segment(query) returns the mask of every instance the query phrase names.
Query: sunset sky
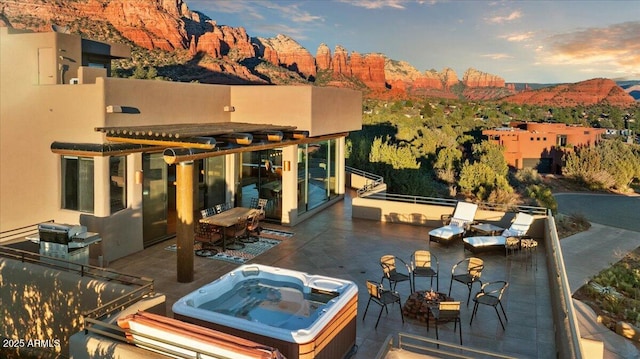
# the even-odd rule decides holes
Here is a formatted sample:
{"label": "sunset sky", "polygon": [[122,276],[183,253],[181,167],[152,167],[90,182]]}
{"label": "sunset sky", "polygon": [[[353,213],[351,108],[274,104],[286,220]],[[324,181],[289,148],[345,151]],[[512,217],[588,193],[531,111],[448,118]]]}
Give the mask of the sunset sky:
{"label": "sunset sky", "polygon": [[640,81],[640,0],[580,1],[469,1],[421,0],[415,1],[393,0],[313,0],[309,1],[185,0],[191,10],[200,11],[221,25],[246,28],[248,35],[255,37],[274,37],[280,33],[290,36],[315,56],[318,46],[325,42],[333,52],[336,44],[360,53],[379,52],[392,59],[406,61],[421,71],[452,67],[460,77],[470,67],[503,77],[508,82],[548,83],[575,82],[597,77],[635,79]]}

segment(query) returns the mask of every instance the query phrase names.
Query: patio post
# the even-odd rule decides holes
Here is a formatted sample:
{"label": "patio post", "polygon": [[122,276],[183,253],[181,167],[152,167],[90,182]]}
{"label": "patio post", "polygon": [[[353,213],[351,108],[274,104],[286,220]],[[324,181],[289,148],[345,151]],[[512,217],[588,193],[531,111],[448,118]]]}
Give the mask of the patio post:
{"label": "patio post", "polygon": [[193,175],[194,161],[184,161],[178,163],[176,167],[176,199],[177,221],[176,233],[177,253],[177,281],[184,283],[192,282],[194,278],[194,242],[193,235],[194,231],[193,214]]}

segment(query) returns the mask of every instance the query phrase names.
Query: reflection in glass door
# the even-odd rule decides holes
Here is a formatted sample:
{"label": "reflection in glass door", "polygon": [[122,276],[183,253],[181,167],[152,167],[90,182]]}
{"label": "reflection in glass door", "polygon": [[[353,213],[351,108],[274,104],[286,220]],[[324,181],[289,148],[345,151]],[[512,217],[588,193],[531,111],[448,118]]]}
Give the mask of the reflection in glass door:
{"label": "reflection in glass door", "polygon": [[337,153],[336,140],[328,140],[298,146],[298,213],[300,214],[317,207],[337,196],[336,187],[336,173]]}
{"label": "reflection in glass door", "polygon": [[261,151],[245,152],[241,154],[242,158],[240,171],[242,188],[237,193],[236,203],[240,203],[243,206],[249,206],[252,198],[262,198],[268,200],[266,211],[266,219],[281,221],[282,209],[281,199],[282,191],[282,149],[270,149]]}
{"label": "reflection in glass door", "polygon": [[163,158],[162,153],[144,153],[143,158],[143,240],[144,248],[168,237],[167,219],[168,215],[168,168]]}

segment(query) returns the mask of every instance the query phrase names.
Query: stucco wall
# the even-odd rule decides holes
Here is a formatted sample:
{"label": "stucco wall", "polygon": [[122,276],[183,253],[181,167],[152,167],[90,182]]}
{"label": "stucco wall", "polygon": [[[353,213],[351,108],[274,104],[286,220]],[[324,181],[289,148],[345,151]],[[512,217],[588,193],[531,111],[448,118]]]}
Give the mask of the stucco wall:
{"label": "stucco wall", "polygon": [[296,126],[298,130],[310,131],[310,137],[329,134],[360,130],[362,122],[362,97],[360,91],[334,88],[322,88],[310,86],[233,86],[231,90],[231,103],[235,110],[231,115],[232,122],[244,122]]}
{"label": "stucco wall", "polygon": [[229,112],[224,112],[224,107],[230,105],[230,86],[145,80],[110,78],[98,78],[97,83],[103,83],[105,90],[105,103],[103,109],[110,105],[117,105],[123,107],[129,107],[135,113],[111,113],[106,115],[105,126],[126,126],[194,123],[221,122],[230,122]]}

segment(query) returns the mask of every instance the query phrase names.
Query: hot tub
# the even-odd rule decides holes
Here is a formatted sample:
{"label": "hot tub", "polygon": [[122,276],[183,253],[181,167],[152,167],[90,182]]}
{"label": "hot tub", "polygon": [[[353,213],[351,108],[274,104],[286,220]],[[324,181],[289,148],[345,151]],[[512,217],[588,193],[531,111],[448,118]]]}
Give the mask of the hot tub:
{"label": "hot tub", "polygon": [[355,346],[357,306],[357,285],[350,281],[305,273],[276,267],[254,264],[240,267],[178,300],[173,306],[174,318],[221,331],[277,348],[289,359],[302,358],[342,358]]}

